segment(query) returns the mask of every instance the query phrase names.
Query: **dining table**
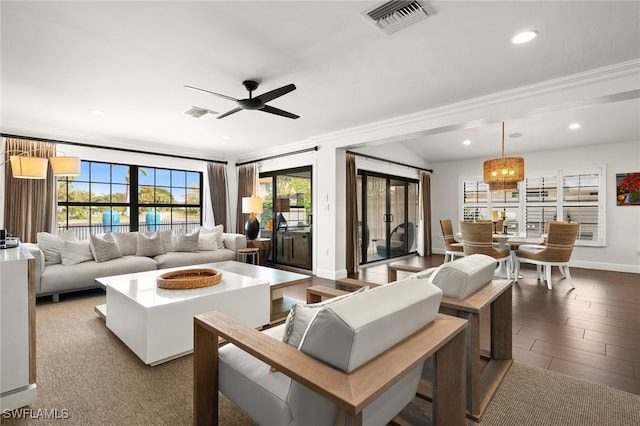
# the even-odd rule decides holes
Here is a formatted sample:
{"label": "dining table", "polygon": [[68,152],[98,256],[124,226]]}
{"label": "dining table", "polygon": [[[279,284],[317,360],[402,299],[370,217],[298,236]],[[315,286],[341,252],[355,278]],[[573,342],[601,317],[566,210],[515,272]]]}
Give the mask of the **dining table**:
{"label": "dining table", "polygon": [[[493,240],[498,244],[498,248],[503,249],[509,249],[510,251],[512,270],[510,275],[511,277],[515,273],[516,251],[522,245],[540,245],[544,240],[543,236],[533,237],[520,236],[516,234],[504,233],[492,233]],[[499,278],[507,278],[507,273],[506,264],[504,263],[500,263],[494,274],[494,277]],[[464,241],[461,233],[456,233],[457,241],[464,245]]]}

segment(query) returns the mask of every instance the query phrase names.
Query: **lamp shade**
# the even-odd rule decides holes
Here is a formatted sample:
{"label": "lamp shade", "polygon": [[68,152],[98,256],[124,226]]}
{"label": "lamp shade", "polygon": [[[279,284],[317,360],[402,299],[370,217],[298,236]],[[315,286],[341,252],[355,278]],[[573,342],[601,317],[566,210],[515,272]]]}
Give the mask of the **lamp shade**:
{"label": "lamp shade", "polygon": [[251,196],[253,197],[242,197],[242,213],[262,213],[263,209],[263,204],[261,198]]}
{"label": "lamp shade", "polygon": [[80,157],[58,156],[49,158],[54,176],[76,176],[80,175]]}
{"label": "lamp shade", "polygon": [[34,179],[46,179],[47,173],[47,165],[48,161],[46,158],[21,156],[10,156],[10,161],[12,169],[13,178]]}
{"label": "lamp shade", "polygon": [[489,183],[489,190],[492,191],[498,191],[517,190],[518,188],[518,182],[501,182],[497,183],[496,182],[492,183]]}
{"label": "lamp shade", "polygon": [[483,178],[485,183],[501,183],[514,182],[516,183],[524,180],[524,159],[521,157],[503,157],[485,161],[483,168]]}

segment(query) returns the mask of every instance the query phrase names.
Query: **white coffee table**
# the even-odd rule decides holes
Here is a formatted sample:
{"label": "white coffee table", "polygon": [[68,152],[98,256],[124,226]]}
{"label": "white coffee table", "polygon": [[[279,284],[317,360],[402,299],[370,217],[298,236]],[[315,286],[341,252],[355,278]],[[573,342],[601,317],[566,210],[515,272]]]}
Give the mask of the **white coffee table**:
{"label": "white coffee table", "polygon": [[96,282],[106,288],[106,325],[146,364],[155,365],[193,352],[193,317],[198,314],[210,311],[220,311],[255,329],[270,323],[270,290],[269,281],[263,278],[246,276],[233,272],[222,270],[222,281],[216,285],[197,289],[173,290],[159,288],[156,283],[157,276],[172,270],[215,267],[214,263],[97,278]]}

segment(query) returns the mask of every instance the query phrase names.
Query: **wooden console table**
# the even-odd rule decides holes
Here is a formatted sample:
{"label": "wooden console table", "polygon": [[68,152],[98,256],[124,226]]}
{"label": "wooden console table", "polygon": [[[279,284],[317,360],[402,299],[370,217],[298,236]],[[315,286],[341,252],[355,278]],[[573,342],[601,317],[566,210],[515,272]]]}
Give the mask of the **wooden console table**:
{"label": "wooden console table", "polygon": [[[478,422],[501,382],[513,363],[512,352],[512,280],[502,279],[495,279],[490,283],[465,299],[456,299],[448,297],[443,297],[440,308],[440,312],[468,319],[467,346],[467,405],[468,417]],[[490,354],[481,354],[480,345],[480,314],[490,307],[490,327]]]}

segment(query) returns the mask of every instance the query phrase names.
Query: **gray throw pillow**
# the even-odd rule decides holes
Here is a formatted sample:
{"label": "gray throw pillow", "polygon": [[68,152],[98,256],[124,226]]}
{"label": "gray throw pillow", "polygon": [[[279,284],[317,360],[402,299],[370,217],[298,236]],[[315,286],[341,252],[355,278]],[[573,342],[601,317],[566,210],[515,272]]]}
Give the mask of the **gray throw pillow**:
{"label": "gray throw pillow", "polygon": [[197,252],[199,247],[199,231],[197,230],[190,234],[184,235],[178,235],[175,242],[174,246],[175,252]]}
{"label": "gray throw pillow", "polygon": [[119,258],[123,256],[117,243],[106,238],[108,237],[100,237],[95,235],[91,235],[90,240],[91,246],[91,251],[96,262],[104,262],[112,259]]}
{"label": "gray throw pillow", "polygon": [[165,253],[165,251],[159,232],[155,232],[150,236],[145,235],[142,233],[137,233],[137,247],[136,256],[142,256],[153,257]]}

